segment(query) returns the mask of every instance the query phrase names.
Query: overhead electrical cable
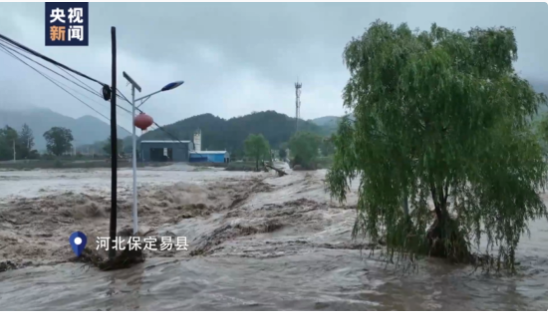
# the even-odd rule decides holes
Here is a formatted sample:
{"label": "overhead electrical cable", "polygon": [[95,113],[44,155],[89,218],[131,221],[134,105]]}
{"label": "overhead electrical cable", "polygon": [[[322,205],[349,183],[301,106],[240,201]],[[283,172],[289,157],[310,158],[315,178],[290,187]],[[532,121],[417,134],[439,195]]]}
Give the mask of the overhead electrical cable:
{"label": "overhead electrical cable", "polygon": [[[88,85],[83,82],[75,76],[71,74],[71,72],[83,77],[89,79],[102,85],[110,88],[109,86],[85,75],[49,58],[44,56],[39,53],[32,50],[4,36],[0,35],[0,39],[14,47],[6,46],[5,47],[34,62],[47,69],[79,86],[96,95],[103,99],[101,93],[95,90]],[[27,52],[33,55],[43,59],[57,66],[63,70],[68,74],[77,80],[84,85],[81,85],[73,81],[53,70],[34,60],[23,54],[19,51],[17,49]],[[120,98],[124,100],[129,103],[129,100],[123,95],[118,88],[116,95]],[[118,107],[124,109],[119,104]]]}
{"label": "overhead electrical cable", "polygon": [[56,61],[37,52],[11,39],[5,36],[0,34],[0,39],[2,39],[38,57],[46,61],[56,65],[72,72],[73,73],[78,75],[82,77],[95,82],[101,85],[102,86],[107,86],[109,85],[100,81],[90,77],[84,74]]}
{"label": "overhead electrical cable", "polygon": [[[67,93],[86,106],[110,122],[110,118],[109,118],[88,104],[86,103],[76,96],[62,86],[52,78],[41,72],[37,69],[17,56],[0,44],[0,48],[1,48],[3,52],[7,53],[13,57],[17,59],[35,71],[48,80]],[[124,128],[124,130],[128,131],[129,132],[128,130]]]}
{"label": "overhead electrical cable", "polygon": [[[84,86],[81,85],[76,83],[65,76],[40,63],[33,59],[12,48],[7,46],[1,42],[0,43],[0,47],[3,47],[9,49],[14,52],[41,66],[42,67],[54,73],[71,82],[87,91],[88,91],[94,95],[98,96],[99,98],[103,99],[99,92],[92,90],[91,87],[90,87],[86,85],[80,80],[69,72],[64,69],[65,68],[59,67],[62,69],[68,74],[82,83]],[[121,106],[122,105],[117,105],[119,108],[125,111],[130,114],[132,113],[127,109]],[[66,87],[70,88],[67,85],[63,84]],[[60,83],[62,82],[58,81],[56,82]],[[72,90],[75,91],[75,90],[71,88]],[[23,60],[18,59],[21,61]],[[81,93],[78,94],[82,95]]]}
{"label": "overhead electrical cable", "polygon": [[[57,66],[66,71],[71,72],[79,76],[104,86],[110,87],[109,85],[73,69],[52,59],[25,46],[5,36],[0,34],[0,39],[1,39],[18,48],[46,61]],[[82,103],[109,121],[111,120],[102,114],[58,84],[52,79],[18,57],[7,49],[13,50],[23,56],[19,51],[14,50],[14,48],[7,46],[0,41],[0,47],[4,51],[31,68],[50,81]],[[83,86],[72,81],[66,77],[39,63],[25,56],[27,58],[43,67],[72,82],[82,88],[100,97],[100,93],[95,94],[95,92],[90,88],[83,87]],[[154,121],[154,125],[176,141],[183,143],[182,141],[177,138]],[[118,88],[115,94],[122,99],[131,104],[131,103]],[[129,112],[129,111],[117,104],[117,107]],[[143,113],[142,109],[136,108],[139,112]]]}
{"label": "overhead electrical cable", "polygon": [[[67,77],[48,67],[33,59],[29,57],[17,50],[0,42],[0,46],[2,46],[5,48],[9,49],[14,52],[27,59],[52,72],[61,77],[71,82],[87,91],[88,91],[101,98],[103,98],[101,94],[97,91],[86,85],[82,85],[75,82]],[[77,79],[76,77],[62,67],[58,67],[63,70],[68,74]],[[84,83],[79,80],[78,81],[83,84]]]}
{"label": "overhead electrical cable", "polygon": [[103,99],[103,98],[100,92],[96,90],[95,90],[87,84],[80,80],[77,76],[73,75],[70,71],[68,71],[65,69],[59,66],[57,66],[61,69],[76,80],[78,81],[84,86],[91,92],[95,94],[101,98]]}

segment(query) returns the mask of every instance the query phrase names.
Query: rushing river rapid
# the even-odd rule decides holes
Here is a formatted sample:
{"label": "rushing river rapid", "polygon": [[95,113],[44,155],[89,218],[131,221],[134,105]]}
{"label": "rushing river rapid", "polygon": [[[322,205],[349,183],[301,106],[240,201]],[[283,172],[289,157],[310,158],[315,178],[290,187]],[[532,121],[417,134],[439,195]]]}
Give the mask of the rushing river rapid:
{"label": "rushing river rapid", "polygon": [[[357,197],[354,191],[344,207],[330,200],[323,182],[325,172],[292,172],[283,178],[271,173],[239,173],[174,166],[139,170],[139,205],[140,229],[160,235],[187,236],[189,247],[187,251],[148,253],[145,262],[129,269],[106,272],[73,260],[67,237],[74,231],[84,231],[90,240],[108,232],[109,170],[93,170],[0,172],[0,260],[16,263],[20,268],[0,273],[0,308],[6,310],[336,310],[548,310],[548,223],[543,219],[530,224],[530,236],[522,237],[517,255],[520,266],[517,276],[487,274],[468,266],[455,266],[436,259],[419,260],[411,270],[404,270],[401,265],[390,265],[376,252],[371,256],[368,246],[350,239]],[[119,170],[119,228],[131,226],[131,171]]]}

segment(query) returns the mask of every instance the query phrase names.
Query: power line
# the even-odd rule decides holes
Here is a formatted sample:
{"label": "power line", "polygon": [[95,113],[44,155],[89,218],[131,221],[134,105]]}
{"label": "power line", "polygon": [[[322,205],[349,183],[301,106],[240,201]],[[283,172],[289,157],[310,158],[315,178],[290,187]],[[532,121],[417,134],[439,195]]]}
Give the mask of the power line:
{"label": "power line", "polygon": [[[57,66],[65,70],[67,70],[82,77],[95,82],[103,86],[109,87],[107,84],[99,81],[75,70],[50,58],[43,55],[11,39],[5,36],[0,34],[0,38],[17,47],[31,54]],[[50,78],[27,63],[6,49],[12,49],[12,48],[0,43],[3,50],[16,58],[23,63],[31,68],[50,81],[82,103],[103,117],[110,121],[110,119],[102,114],[62,87]],[[154,124],[172,138],[182,143],[179,139],[174,136],[154,121]],[[129,103],[129,101],[118,88],[116,90],[115,95],[123,99]],[[69,79],[62,75],[39,63],[40,65],[70,81]],[[77,85],[91,92],[91,90],[85,88],[80,85],[75,83]],[[127,111],[127,110],[119,105],[116,106]],[[138,108],[136,109],[143,113],[143,111]]]}
{"label": "power line", "polygon": [[120,98],[126,101],[126,102],[131,104],[131,103],[123,93],[117,88],[117,92],[119,93],[115,94]]}
{"label": "power line", "polygon": [[[60,68],[66,72],[68,74],[83,84],[85,85],[83,86],[78,84],[71,80],[65,76],[38,62],[16,50],[0,42],[0,46],[11,50],[46,69],[54,73],[71,82],[98,97],[102,99],[104,99],[103,98],[98,91],[91,90],[93,89],[84,83],[68,71],[61,67]],[[117,105],[119,108],[131,114],[131,112],[127,109],[119,105]],[[65,87],[69,87],[67,85],[63,84]],[[72,88],[71,88],[74,92],[76,90]],[[56,82],[60,83],[57,79]]]}
{"label": "power line", "polygon": [[[110,121],[110,119],[94,108],[89,105],[73,94],[69,91],[64,88],[57,82],[53,80],[53,79],[32,66],[8,50],[7,50],[3,44],[0,44],[0,48],[2,48],[4,52],[9,54],[13,57],[17,59],[35,71],[54,84],[66,92],[80,102],[98,114],[104,118],[108,121]],[[122,127],[125,130],[129,132],[128,130]]]}
{"label": "power line", "polygon": [[[61,84],[66,87],[86,98],[95,103],[102,106],[102,107],[109,108],[109,107],[104,104],[104,103],[91,98],[87,95],[82,93],[78,90],[67,85],[63,83],[58,80],[53,79],[55,78],[49,77],[58,83]],[[126,112],[130,114],[132,113],[127,109],[117,104],[117,107]]]}
{"label": "power line", "polygon": [[17,59],[29,67],[34,70],[48,80],[71,95],[94,111],[108,120],[110,120],[105,116],[101,113],[90,106],[86,103],[82,101],[57,83],[52,79],[32,66],[21,59],[11,52],[6,49],[2,44],[0,47],[7,53],[8,53],[13,57]]}
{"label": "power line", "polygon": [[[55,71],[32,59],[11,47],[3,45],[7,48],[36,63],[45,68],[66,79],[88,91],[95,94],[101,98],[103,98],[100,92],[94,90],[88,85],[84,83],[75,76],[70,73],[72,72],[98,83],[104,86],[106,84],[85,75],[68,67],[49,58],[44,56],[39,53],[32,50],[0,34],[0,39],[2,39],[15,47],[25,51],[45,60],[57,66],[84,85],[85,86],[80,85]],[[118,88],[115,95],[129,103],[129,101]],[[118,105],[119,108],[125,109]]]}
{"label": "power line", "polygon": [[39,53],[17,42],[1,34],[0,35],[0,39],[3,39],[16,46],[46,61],[56,65],[72,72],[82,77],[95,82],[101,85],[102,86],[108,86],[107,84],[99,81],[86,75],[79,72],[69,67],[54,60]]}
{"label": "power line", "polygon": [[[10,50],[31,61],[46,69],[67,80],[82,88],[87,91],[88,91],[101,98],[102,98],[101,94],[99,92],[92,89],[89,86],[85,85],[83,86],[73,81],[67,77],[48,67],[27,56],[13,48],[4,44],[4,43],[0,42],[0,46],[2,46],[5,48],[10,49]],[[60,68],[62,69],[73,77],[77,78],[71,75],[70,72],[61,67]]]}
{"label": "power line", "polygon": [[78,81],[82,84],[91,92],[95,94],[101,98],[103,99],[103,98],[100,92],[97,91],[92,89],[90,86],[83,82],[75,76],[65,69],[59,66],[57,67],[61,68],[64,71],[69,75]]}

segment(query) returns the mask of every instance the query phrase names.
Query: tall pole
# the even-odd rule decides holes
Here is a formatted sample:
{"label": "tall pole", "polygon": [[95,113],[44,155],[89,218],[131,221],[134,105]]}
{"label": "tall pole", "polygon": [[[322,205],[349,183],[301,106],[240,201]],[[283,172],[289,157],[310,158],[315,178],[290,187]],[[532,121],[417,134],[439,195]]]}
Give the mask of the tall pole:
{"label": "tall pole", "polygon": [[[137,142],[136,137],[136,130],[135,123],[133,123],[132,128],[132,158],[133,180],[133,234],[136,234],[138,230],[138,215],[137,211],[138,205],[137,182],[137,157],[136,146]],[[135,92],[136,88],[141,93],[141,88],[126,72],[122,72],[124,77],[132,86],[132,102],[131,100],[132,108],[132,116],[133,122],[136,116],[136,109]]]}
{"label": "tall pole", "polygon": [[117,92],[116,81],[116,28],[111,26],[112,61],[112,75],[111,98],[111,139],[111,202],[110,225],[110,241],[109,256],[110,260],[114,259],[116,255],[116,250],[114,249],[116,236],[117,220],[117,131],[116,108],[116,96]]}
{"label": "tall pole", "polygon": [[[144,162],[145,160],[143,150],[141,149],[140,151],[141,161]],[[144,130],[141,130],[141,134],[140,137],[142,137],[144,133]]]}
{"label": "tall pole", "polygon": [[[138,230],[138,219],[137,208],[138,204],[137,185],[137,168],[136,145],[136,128],[133,122],[132,129],[132,152],[133,186],[133,234],[135,235]],[[132,119],[136,118],[135,101],[135,87],[132,87]]]}
{"label": "tall pole", "polygon": [[296,120],[296,132],[298,132],[298,121],[299,115],[298,98],[298,86],[299,85],[295,84],[296,90],[296,112],[295,116]]}
{"label": "tall pole", "polygon": [[300,95],[301,91],[302,83],[297,82],[296,84],[295,82],[296,96],[296,132],[300,131],[299,130],[299,126],[300,110],[301,103],[300,102]]}

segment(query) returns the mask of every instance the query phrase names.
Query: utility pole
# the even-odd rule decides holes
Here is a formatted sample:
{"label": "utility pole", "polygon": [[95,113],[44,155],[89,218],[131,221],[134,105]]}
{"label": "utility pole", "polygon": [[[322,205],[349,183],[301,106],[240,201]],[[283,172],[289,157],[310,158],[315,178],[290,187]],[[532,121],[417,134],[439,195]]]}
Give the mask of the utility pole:
{"label": "utility pole", "polygon": [[[136,176],[137,168],[136,135],[135,121],[132,126],[132,156],[133,178],[133,234],[135,235],[138,230],[138,216],[137,212],[138,200]],[[136,116],[135,95],[135,90],[141,92],[141,88],[126,72],[122,72],[124,77],[132,86],[132,119],[134,120]]]}
{"label": "utility pole", "polygon": [[300,97],[302,85],[302,83],[297,82],[296,84],[295,82],[296,96],[296,132],[300,131],[299,130],[299,126],[300,110],[301,103],[300,101]]}
{"label": "utility pole", "polygon": [[110,122],[111,130],[111,201],[110,224],[110,239],[109,258],[112,262],[116,255],[115,242],[116,238],[117,218],[117,130],[116,107],[117,90],[116,83],[116,28],[111,26],[112,63],[112,81],[110,97],[111,103],[111,118]]}

